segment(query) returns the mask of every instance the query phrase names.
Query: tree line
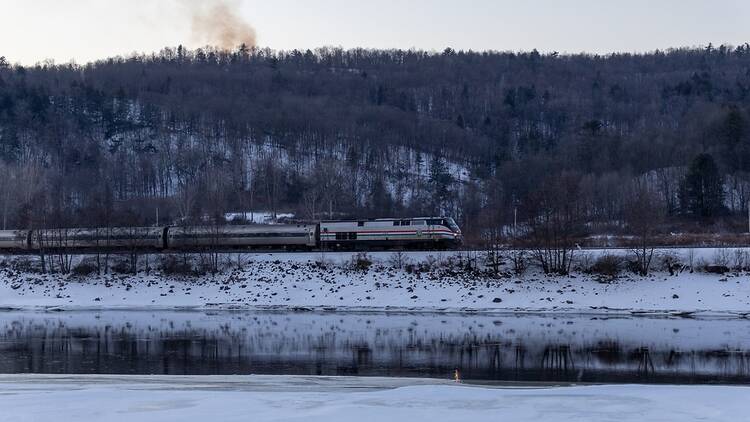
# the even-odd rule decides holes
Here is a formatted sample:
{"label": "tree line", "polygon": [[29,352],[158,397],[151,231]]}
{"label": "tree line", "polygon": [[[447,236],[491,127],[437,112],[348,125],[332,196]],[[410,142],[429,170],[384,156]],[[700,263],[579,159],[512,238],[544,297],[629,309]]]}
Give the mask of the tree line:
{"label": "tree line", "polygon": [[[496,236],[534,240],[535,245],[569,244],[599,234],[632,235],[645,232],[632,204],[647,206],[648,233],[703,232],[739,233],[745,230],[750,190],[750,44],[734,47],[726,46],[676,49],[642,54],[562,55],[557,53],[390,50],[325,48],[303,51],[277,51],[241,46],[234,50],[166,48],[157,53],[112,58],[82,65],[45,63],[24,67],[0,58],[0,187],[2,228],[19,228],[175,224],[219,219],[227,212],[252,210],[293,211],[301,218],[449,215],[456,217],[469,239],[478,242]],[[566,257],[539,253],[564,266]]]}

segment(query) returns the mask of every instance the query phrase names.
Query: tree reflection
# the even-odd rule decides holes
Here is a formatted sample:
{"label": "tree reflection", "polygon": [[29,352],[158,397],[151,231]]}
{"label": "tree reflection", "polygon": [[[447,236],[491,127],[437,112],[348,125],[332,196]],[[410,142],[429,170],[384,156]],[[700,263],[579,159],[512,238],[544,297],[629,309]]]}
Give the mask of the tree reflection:
{"label": "tree reflection", "polygon": [[[326,315],[311,314],[291,320],[283,314],[208,316],[180,317],[181,322],[170,321],[169,314],[147,322],[104,322],[94,318],[75,323],[64,317],[24,316],[0,318],[0,373],[182,374],[283,374],[452,377],[457,369],[466,380],[621,382],[750,382],[750,350],[727,346],[689,349],[657,339],[629,343],[627,339],[615,338],[599,327],[583,335],[568,336],[552,324],[541,330],[537,324],[528,324],[528,329],[503,329],[501,324],[476,323],[477,330],[461,319],[454,325],[434,324],[429,316],[410,316],[388,321],[388,327],[378,327],[378,317],[370,316],[365,325],[353,316],[334,319]],[[568,338],[560,343],[551,337]]]}

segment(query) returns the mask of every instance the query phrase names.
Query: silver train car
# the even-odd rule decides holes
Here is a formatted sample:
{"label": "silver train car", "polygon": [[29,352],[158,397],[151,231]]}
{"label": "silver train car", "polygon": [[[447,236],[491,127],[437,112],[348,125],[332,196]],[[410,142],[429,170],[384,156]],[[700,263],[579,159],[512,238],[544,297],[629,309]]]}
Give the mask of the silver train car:
{"label": "silver train car", "polygon": [[170,227],[167,231],[167,247],[171,249],[180,249],[196,247],[273,247],[296,248],[313,248],[317,246],[317,230],[318,226],[313,224],[309,225],[299,224],[301,225],[258,225],[236,226],[200,227]]}
{"label": "silver train car", "polygon": [[433,249],[448,248],[460,245],[463,240],[462,233],[453,219],[445,217],[424,217],[422,218],[324,221],[316,224],[306,224],[185,227],[181,226],[146,227],[86,228],[23,230],[12,230],[0,231],[0,251],[32,251],[62,249],[98,250],[115,249],[183,250],[194,248],[274,248],[296,250],[300,249],[345,250],[357,249],[422,248]]}
{"label": "silver train car", "polygon": [[128,227],[126,228],[85,228],[32,230],[29,239],[28,248],[32,250],[68,248],[76,249],[139,248],[162,249],[164,245],[165,228],[161,227],[152,228],[148,227]]}
{"label": "silver train car", "polygon": [[382,219],[347,221],[324,221],[320,223],[320,238],[321,246],[336,249],[408,247],[434,249],[454,247],[460,245],[463,241],[463,234],[452,218],[442,217],[423,217],[406,219]]}
{"label": "silver train car", "polygon": [[27,230],[2,230],[0,233],[0,249],[5,250],[25,250],[29,248],[29,242],[31,231]]}

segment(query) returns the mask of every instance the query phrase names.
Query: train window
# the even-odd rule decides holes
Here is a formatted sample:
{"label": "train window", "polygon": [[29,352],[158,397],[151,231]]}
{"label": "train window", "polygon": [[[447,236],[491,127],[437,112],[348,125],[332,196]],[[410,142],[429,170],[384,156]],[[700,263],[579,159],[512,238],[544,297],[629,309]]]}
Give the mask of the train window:
{"label": "train window", "polygon": [[359,221],[358,223],[358,227],[364,227],[365,223],[364,221]]}
{"label": "train window", "polygon": [[425,220],[416,220],[412,222],[412,225],[418,226],[425,225],[427,225],[426,224]]}
{"label": "train window", "polygon": [[440,219],[430,219],[426,221],[428,225],[445,225],[444,220]]}
{"label": "train window", "polygon": [[411,221],[409,220],[402,220],[401,222],[401,226],[407,226],[411,225]]}
{"label": "train window", "polygon": [[393,226],[398,226],[402,225],[400,223],[400,221],[393,221]]}
{"label": "train window", "polygon": [[349,240],[357,240],[357,233],[355,232],[352,232],[348,233],[349,237],[348,235]]}

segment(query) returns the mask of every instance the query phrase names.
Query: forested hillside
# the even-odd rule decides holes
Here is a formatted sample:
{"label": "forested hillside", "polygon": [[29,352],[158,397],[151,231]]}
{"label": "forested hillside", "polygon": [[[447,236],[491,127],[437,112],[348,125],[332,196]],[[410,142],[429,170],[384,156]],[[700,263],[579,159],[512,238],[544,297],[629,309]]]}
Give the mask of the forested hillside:
{"label": "forested hillside", "polygon": [[157,207],[160,224],[201,221],[244,210],[294,211],[300,218],[454,215],[470,237],[507,234],[515,218],[529,236],[586,235],[613,233],[642,235],[679,230],[745,231],[750,188],[750,46],[681,49],[645,54],[577,55],[489,52],[318,49],[314,51],[276,51],[241,47],[236,50],[166,48],[157,54],[115,58],[90,64],[19,66],[0,59],[0,196],[3,228],[65,227],[122,224],[156,224]]}

